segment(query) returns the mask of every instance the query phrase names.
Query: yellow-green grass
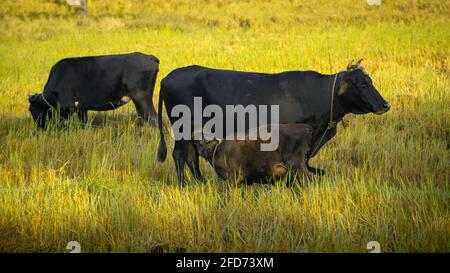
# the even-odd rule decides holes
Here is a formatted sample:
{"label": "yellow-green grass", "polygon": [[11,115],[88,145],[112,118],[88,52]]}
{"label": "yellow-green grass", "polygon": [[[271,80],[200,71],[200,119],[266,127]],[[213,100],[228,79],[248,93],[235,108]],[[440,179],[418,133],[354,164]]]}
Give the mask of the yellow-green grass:
{"label": "yellow-green grass", "polygon": [[[326,252],[365,252],[368,241],[379,241],[384,252],[450,252],[449,181],[450,109],[450,5],[448,1],[383,1],[380,7],[368,6],[365,1],[177,1],[90,1],[90,16],[79,18],[54,1],[8,1],[2,2],[0,9],[0,251],[40,251],[63,252],[68,241],[80,241],[82,251],[129,251],[133,252],[162,251]],[[285,188],[282,181],[274,185],[231,185],[219,187],[213,170],[203,161],[201,167],[208,181],[205,185],[189,178],[185,191],[178,187],[171,158],[162,164],[156,161],[157,131],[151,128],[138,129],[134,122],[136,115],[132,104],[107,114],[91,113],[89,126],[84,129],[78,128],[75,121],[69,129],[41,131],[35,129],[28,111],[27,94],[42,91],[52,64],[64,57],[121,53],[139,51],[159,56],[161,62],[154,102],[159,91],[159,81],[173,69],[192,64],[247,71],[278,72],[289,70],[315,70],[325,73],[338,72],[352,58],[365,57],[364,65],[381,93],[393,106],[385,115],[349,116],[347,129],[339,126],[337,135],[311,163],[327,170],[327,175],[306,187]]]}

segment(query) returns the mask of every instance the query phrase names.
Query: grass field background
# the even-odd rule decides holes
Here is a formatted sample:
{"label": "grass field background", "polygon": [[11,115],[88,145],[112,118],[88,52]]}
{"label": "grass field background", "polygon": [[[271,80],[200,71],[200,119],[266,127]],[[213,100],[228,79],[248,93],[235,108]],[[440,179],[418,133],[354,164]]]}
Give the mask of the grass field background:
{"label": "grass field background", "polygon": [[[450,1],[382,1],[381,6],[370,6],[364,1],[247,1],[229,0],[118,1],[90,0],[89,16],[78,17],[57,1],[5,0],[0,6],[0,252],[64,252],[68,241],[79,240],[83,252],[237,251],[250,252],[367,252],[366,245],[369,241],[379,241],[383,252],[450,252],[450,192],[449,185],[450,107]],[[173,69],[192,64],[247,71],[278,72],[289,70],[316,70],[323,73],[334,73],[344,68],[349,60],[364,57],[363,64],[380,92],[393,107],[386,115],[347,116],[348,128],[339,127],[337,135],[311,163],[327,170],[327,174],[307,187],[290,189],[282,185],[230,186],[219,189],[213,170],[202,161],[202,170],[208,180],[207,185],[189,179],[187,189],[181,192],[175,178],[175,167],[170,157],[164,164],[156,163],[157,130],[147,127],[141,130],[135,126],[136,112],[131,104],[109,113],[90,113],[90,127],[81,130],[75,122],[66,130],[39,131],[34,128],[28,109],[27,95],[42,91],[52,65],[63,57],[122,53],[136,51],[157,55],[161,61],[154,102],[159,92],[159,81]]]}

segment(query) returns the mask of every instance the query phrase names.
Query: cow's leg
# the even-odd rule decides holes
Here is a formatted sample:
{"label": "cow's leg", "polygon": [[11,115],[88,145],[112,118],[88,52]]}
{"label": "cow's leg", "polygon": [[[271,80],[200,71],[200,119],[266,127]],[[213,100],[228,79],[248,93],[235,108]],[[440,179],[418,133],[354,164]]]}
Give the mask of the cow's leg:
{"label": "cow's leg", "polygon": [[70,117],[72,113],[73,112],[69,109],[60,109],[59,114],[59,126],[63,127],[63,128],[67,127],[69,120]]}
{"label": "cow's leg", "polygon": [[309,162],[310,158],[308,158],[306,162],[306,164],[308,171],[316,175],[323,176],[325,174],[325,170],[319,168],[311,167],[309,164]]}
{"label": "cow's leg", "polygon": [[150,74],[150,78],[143,79],[138,82],[136,86],[132,87],[128,86],[129,90],[132,90],[131,95],[133,99],[134,104],[135,104],[138,115],[141,120],[138,125],[142,125],[147,121],[152,127],[156,127],[157,123],[157,115],[152,100],[154,88],[156,81],[157,76],[157,72]]}
{"label": "cow's leg", "polygon": [[88,116],[88,111],[86,110],[79,110],[78,109],[77,114],[82,126],[84,127],[87,122]]}
{"label": "cow's leg", "polygon": [[197,151],[192,141],[188,141],[187,144],[187,160],[186,162],[194,178],[202,182],[206,182],[202,176],[199,165],[199,156]]}
{"label": "cow's leg", "polygon": [[178,140],[180,141],[175,141],[175,143],[172,155],[175,162],[179,183],[181,188],[184,188],[185,183],[184,182],[184,166],[186,162],[186,141],[182,140]]}
{"label": "cow's leg", "polygon": [[336,128],[332,128],[332,129],[326,132],[324,137],[321,141],[317,143],[312,143],[311,141],[311,149],[316,146],[317,144],[317,148],[315,150],[314,154],[311,154],[311,150],[307,153],[307,159],[306,164],[309,172],[310,172],[316,175],[323,176],[326,172],[322,169],[317,168],[309,166],[309,160],[315,156],[321,148],[324,145],[332,138],[336,135]]}
{"label": "cow's leg", "polygon": [[146,122],[149,122],[152,127],[156,127],[156,112],[153,105],[151,95],[150,97],[146,95],[144,96],[140,96],[137,98],[133,98],[133,102],[134,102],[139,119],[138,124],[139,126],[143,126]]}
{"label": "cow's leg", "polygon": [[156,127],[157,125],[157,114],[153,104],[153,97],[154,89],[157,77],[157,72],[153,73],[149,82],[149,86],[144,89],[146,90],[150,90],[149,95],[149,122],[151,126]]}
{"label": "cow's leg", "polygon": [[47,109],[44,113],[40,114],[39,118],[38,119],[39,128],[44,129],[49,125],[46,123],[51,123],[52,121],[53,115],[54,113],[52,109]]}

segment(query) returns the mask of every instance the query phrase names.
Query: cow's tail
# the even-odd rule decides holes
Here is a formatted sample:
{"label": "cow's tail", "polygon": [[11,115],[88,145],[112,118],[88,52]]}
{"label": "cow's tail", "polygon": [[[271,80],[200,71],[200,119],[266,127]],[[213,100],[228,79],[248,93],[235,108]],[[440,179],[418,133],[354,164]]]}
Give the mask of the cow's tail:
{"label": "cow's tail", "polygon": [[160,136],[160,140],[158,148],[157,157],[157,161],[161,162],[165,161],[167,154],[167,148],[166,143],[164,137],[163,127],[162,118],[163,98],[162,93],[162,89],[161,87],[160,91],[158,103],[158,124]]}

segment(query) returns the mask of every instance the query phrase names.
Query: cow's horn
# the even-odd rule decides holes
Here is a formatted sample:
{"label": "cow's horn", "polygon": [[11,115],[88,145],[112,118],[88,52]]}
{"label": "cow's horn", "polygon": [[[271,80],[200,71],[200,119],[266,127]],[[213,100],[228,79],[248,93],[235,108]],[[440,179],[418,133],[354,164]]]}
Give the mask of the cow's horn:
{"label": "cow's horn", "polygon": [[357,67],[358,67],[363,60],[363,58],[362,58],[354,65]]}
{"label": "cow's horn", "polygon": [[352,68],[352,64],[354,59],[353,59],[348,63],[347,67],[347,71],[348,70]]}

